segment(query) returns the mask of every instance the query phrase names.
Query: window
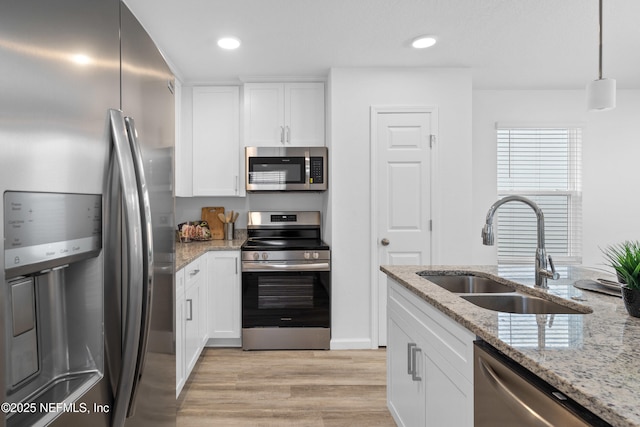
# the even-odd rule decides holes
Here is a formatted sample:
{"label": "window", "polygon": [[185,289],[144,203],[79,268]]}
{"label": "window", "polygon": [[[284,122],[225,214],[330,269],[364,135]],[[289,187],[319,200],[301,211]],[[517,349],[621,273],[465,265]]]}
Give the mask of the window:
{"label": "window", "polygon": [[[512,126],[497,124],[497,187],[499,197],[517,194],[531,199],[543,210],[545,222],[545,240],[547,252],[557,262],[580,265],[582,258],[582,236],[581,158],[582,130],[580,126],[552,127]],[[537,245],[536,218],[532,209],[527,205],[517,202],[510,202],[500,207],[497,212],[497,246],[499,263],[532,263]]]}

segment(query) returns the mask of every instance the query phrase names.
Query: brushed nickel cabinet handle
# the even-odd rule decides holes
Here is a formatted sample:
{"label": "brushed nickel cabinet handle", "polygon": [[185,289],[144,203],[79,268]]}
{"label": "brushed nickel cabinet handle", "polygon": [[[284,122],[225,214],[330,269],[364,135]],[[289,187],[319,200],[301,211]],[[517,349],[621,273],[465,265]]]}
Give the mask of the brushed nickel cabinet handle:
{"label": "brushed nickel cabinet handle", "polygon": [[413,352],[413,348],[415,348],[417,344],[415,343],[408,343],[407,348],[407,374],[414,376],[413,357],[414,353]]}
{"label": "brushed nickel cabinet handle", "polygon": [[192,314],[193,308],[192,304],[193,300],[191,299],[187,299],[186,301],[189,305],[189,314],[187,318],[185,319],[188,321],[192,321],[193,319],[193,312]]}
{"label": "brushed nickel cabinet handle", "polygon": [[417,352],[422,353],[422,350],[416,346],[411,349],[411,356],[413,364],[412,375],[412,380],[415,381],[421,381],[422,379],[421,377],[417,375],[417,365],[416,356]]}

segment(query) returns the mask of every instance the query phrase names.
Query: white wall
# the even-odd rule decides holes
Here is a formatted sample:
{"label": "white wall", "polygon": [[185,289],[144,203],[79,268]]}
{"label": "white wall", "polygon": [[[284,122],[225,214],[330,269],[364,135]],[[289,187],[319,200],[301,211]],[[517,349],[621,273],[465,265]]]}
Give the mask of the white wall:
{"label": "white wall", "polygon": [[327,228],[332,249],[332,348],[369,348],[376,342],[372,337],[372,273],[377,267],[370,258],[371,246],[377,243],[372,239],[369,216],[371,192],[370,177],[370,106],[434,106],[438,108],[439,120],[439,182],[442,188],[441,199],[432,201],[443,221],[434,224],[440,239],[440,245],[434,249],[434,259],[441,263],[466,263],[471,261],[471,250],[467,244],[471,228],[471,108],[472,100],[470,71],[461,69],[347,69],[337,68],[330,71],[329,86],[330,112],[329,116],[330,130],[328,141],[330,157],[330,176],[328,208],[331,223]]}
{"label": "white wall", "polygon": [[618,101],[616,110],[601,112],[585,112],[585,90],[547,91],[509,91],[475,90],[473,94],[473,191],[472,238],[470,242],[474,264],[496,264],[495,247],[483,247],[479,236],[489,207],[496,199],[496,145],[495,122],[526,122],[537,123],[584,122],[583,143],[583,265],[604,269],[600,248],[615,242],[630,239],[640,239],[640,199],[637,189],[640,158],[640,138],[637,127],[640,116],[640,91],[619,90],[617,95]]}

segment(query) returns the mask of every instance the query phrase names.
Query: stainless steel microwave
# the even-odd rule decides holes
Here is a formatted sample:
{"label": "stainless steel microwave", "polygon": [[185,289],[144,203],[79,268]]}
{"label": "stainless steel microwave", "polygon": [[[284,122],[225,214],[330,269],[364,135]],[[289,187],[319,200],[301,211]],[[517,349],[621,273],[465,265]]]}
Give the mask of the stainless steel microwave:
{"label": "stainless steel microwave", "polygon": [[327,161],[328,152],[326,147],[245,147],[246,191],[323,191],[328,188]]}

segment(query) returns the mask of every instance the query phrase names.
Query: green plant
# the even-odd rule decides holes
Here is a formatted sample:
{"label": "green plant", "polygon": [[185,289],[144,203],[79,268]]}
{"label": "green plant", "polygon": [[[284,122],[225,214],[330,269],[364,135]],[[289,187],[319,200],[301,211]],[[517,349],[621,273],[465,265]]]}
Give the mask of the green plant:
{"label": "green plant", "polygon": [[602,250],[609,266],[615,270],[620,280],[632,289],[640,289],[640,241],[626,241],[608,246],[606,249]]}

